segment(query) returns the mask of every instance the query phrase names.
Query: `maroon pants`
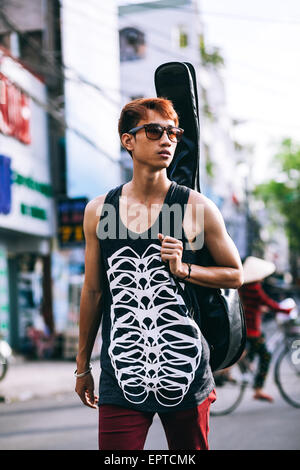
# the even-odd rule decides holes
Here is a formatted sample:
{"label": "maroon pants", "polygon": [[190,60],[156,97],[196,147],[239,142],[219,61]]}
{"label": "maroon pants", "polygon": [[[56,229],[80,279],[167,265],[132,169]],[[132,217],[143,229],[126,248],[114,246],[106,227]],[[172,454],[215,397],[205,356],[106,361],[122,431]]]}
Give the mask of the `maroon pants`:
{"label": "maroon pants", "polygon": [[[149,412],[143,412],[127,409],[113,405],[100,405],[99,410],[99,450],[143,450],[148,431],[152,422],[155,413]],[[207,398],[199,406],[187,410],[168,412],[159,414],[167,439],[169,450],[208,450],[209,416],[210,405],[215,401],[216,395],[214,389]]]}

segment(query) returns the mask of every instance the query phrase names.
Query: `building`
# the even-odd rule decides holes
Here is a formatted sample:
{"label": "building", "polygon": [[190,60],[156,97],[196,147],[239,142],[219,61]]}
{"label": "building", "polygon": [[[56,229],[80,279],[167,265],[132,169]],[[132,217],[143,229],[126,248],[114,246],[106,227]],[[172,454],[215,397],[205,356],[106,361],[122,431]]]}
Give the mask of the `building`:
{"label": "building", "polygon": [[64,87],[65,93],[65,114],[67,125],[66,135],[67,173],[67,192],[69,197],[86,196],[90,199],[107,191],[121,182],[120,147],[117,129],[120,107],[120,76],[118,30],[118,15],[117,6],[115,1],[97,3],[93,0],[88,0],[82,3],[69,0],[62,0],[61,21],[62,50],[64,59],[65,77]]}
{"label": "building", "polygon": [[[2,328],[14,348],[21,349],[20,337],[24,334],[20,324],[24,309],[26,295],[31,309],[42,313],[38,327],[45,328],[44,322],[53,331],[64,334],[78,324],[79,301],[84,269],[84,238],[82,230],[83,211],[87,201],[121,182],[120,151],[117,124],[120,109],[119,92],[119,53],[116,3],[112,1],[99,7],[93,0],[80,4],[65,0],[18,0],[0,0],[0,43],[7,58],[1,62],[1,71],[21,93],[22,106],[21,113],[25,114],[30,109],[30,118],[22,123],[22,142],[18,133],[8,136],[3,126],[0,132],[1,175],[9,182],[8,175],[10,166],[15,176],[11,189],[4,193],[0,184],[0,199],[3,210],[0,214],[0,230],[1,296]],[[34,287],[19,299],[28,275],[29,264]],[[10,211],[22,207],[22,217],[10,216]],[[21,262],[14,257],[12,248],[23,254]],[[27,270],[22,279],[22,287],[18,283],[19,270]],[[10,113],[16,107],[9,102]],[[26,135],[25,122],[30,130]],[[30,135],[30,142],[24,141]]]}
{"label": "building", "polygon": [[[174,61],[190,61],[197,70],[201,64],[198,43],[203,27],[200,16],[193,14],[196,7],[192,0],[162,0],[157,1],[123,5],[119,7],[119,20],[121,91],[123,104],[135,98],[156,96],[154,81],[154,73],[157,67],[163,63]],[[122,152],[125,179],[130,179],[132,172],[132,165],[131,158],[126,152]]]}
{"label": "building", "polygon": [[[118,121],[120,110],[120,75],[118,33],[118,13],[115,1],[97,3],[93,0],[79,3],[68,0],[61,0],[61,39],[64,73],[64,109],[66,126],[65,137],[66,170],[66,197],[61,197],[58,203],[58,212],[68,219],[66,223],[60,224],[61,236],[53,251],[53,284],[54,312],[57,328],[64,333],[66,340],[65,357],[74,357],[77,345],[80,296],[84,275],[84,242],[80,212],[76,207],[85,205],[88,201],[121,183],[120,147],[118,133]],[[79,223],[72,224],[71,220],[79,216]]]}
{"label": "building", "polygon": [[1,332],[15,349],[22,349],[26,334],[26,328],[31,324],[38,326],[44,323],[51,330],[53,326],[50,272],[51,239],[54,234],[54,202],[52,192],[48,147],[47,114],[43,107],[46,103],[46,87],[42,80],[27,69],[24,65],[9,54],[6,49],[0,47],[0,83],[1,87],[0,116],[0,251],[1,272],[0,303]]}

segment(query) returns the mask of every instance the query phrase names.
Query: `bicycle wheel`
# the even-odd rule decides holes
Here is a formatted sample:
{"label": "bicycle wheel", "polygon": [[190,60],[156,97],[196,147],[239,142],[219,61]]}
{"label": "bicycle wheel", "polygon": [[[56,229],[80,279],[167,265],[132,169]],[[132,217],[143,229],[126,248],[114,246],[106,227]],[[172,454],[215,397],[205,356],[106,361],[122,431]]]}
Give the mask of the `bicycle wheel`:
{"label": "bicycle wheel", "polygon": [[274,378],[279,390],[282,397],[293,407],[300,408],[300,361],[296,360],[294,351],[292,347],[292,341],[290,345],[285,345],[278,357],[276,361],[274,372]]}
{"label": "bicycle wheel", "polygon": [[240,366],[236,364],[231,367],[232,368],[215,372],[214,376],[216,387],[216,391],[217,399],[211,406],[210,414],[213,416],[220,416],[228,414],[235,410],[240,403],[243,397],[247,384],[244,380]]}

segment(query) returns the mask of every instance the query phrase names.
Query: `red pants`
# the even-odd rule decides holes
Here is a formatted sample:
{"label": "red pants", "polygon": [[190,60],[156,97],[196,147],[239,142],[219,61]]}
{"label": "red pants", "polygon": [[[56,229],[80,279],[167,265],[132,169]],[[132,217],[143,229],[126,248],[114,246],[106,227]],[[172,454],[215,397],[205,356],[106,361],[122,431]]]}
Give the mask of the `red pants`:
{"label": "red pants", "polygon": [[[100,405],[99,410],[99,450],[143,450],[148,431],[152,422],[155,413],[149,412],[143,412],[127,409],[113,405]],[[209,416],[210,405],[215,401],[216,395],[214,389],[207,398],[197,407],[180,411],[162,413],[159,415],[165,432],[169,448],[169,450],[208,450]]]}

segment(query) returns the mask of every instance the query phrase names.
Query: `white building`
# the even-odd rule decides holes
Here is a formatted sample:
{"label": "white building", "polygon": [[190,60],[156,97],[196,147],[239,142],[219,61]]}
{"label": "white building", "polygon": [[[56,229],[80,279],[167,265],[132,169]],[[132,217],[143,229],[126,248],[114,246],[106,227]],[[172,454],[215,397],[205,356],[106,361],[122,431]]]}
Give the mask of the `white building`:
{"label": "white building", "polygon": [[75,197],[86,196],[90,199],[105,192],[120,183],[120,148],[117,127],[120,109],[119,76],[118,16],[117,7],[115,1],[103,2],[97,2],[90,0],[83,2],[73,2],[69,0],[62,0],[62,45],[66,77],[65,84],[65,114],[68,127],[66,135],[67,175],[68,197]]}
{"label": "white building", "polygon": [[44,106],[46,106],[46,91],[44,83],[12,57],[4,48],[0,48],[0,215],[0,331],[15,346],[19,344],[19,339],[25,336],[26,324],[38,321],[41,313],[42,283],[45,259],[49,259],[51,246],[49,241],[55,232],[55,217],[51,186],[50,166],[48,151],[48,140],[47,117]]}
{"label": "white building", "polygon": [[[154,74],[157,67],[163,63],[174,61],[187,61],[192,63],[197,70],[200,65],[200,56],[198,42],[203,28],[199,15],[193,13],[196,6],[192,0],[162,0],[119,6],[120,59],[121,63],[121,91],[123,104],[135,98],[156,96],[154,81]],[[131,158],[122,151],[128,178],[131,173]]]}

